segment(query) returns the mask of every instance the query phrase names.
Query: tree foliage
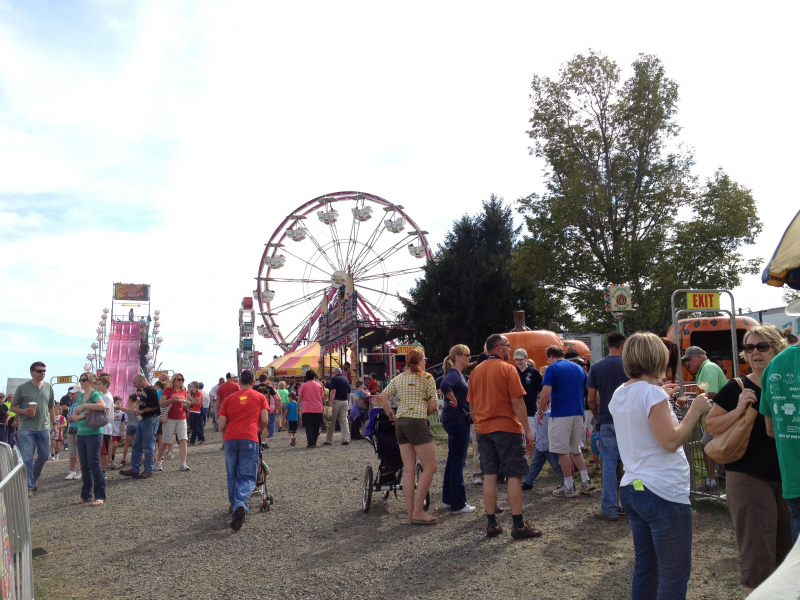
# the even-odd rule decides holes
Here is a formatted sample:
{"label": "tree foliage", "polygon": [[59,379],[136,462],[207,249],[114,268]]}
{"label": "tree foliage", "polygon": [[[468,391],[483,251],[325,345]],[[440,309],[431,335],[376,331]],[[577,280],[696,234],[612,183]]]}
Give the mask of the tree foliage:
{"label": "tree foliage", "polygon": [[411,291],[407,300],[403,300],[404,308],[402,318],[412,321],[416,327],[415,337],[425,348],[428,359],[437,362],[443,359],[453,345],[462,343],[468,345],[473,353],[480,352],[487,337],[493,333],[508,331],[513,325],[513,311],[518,305],[513,291],[510,267],[515,238],[519,231],[514,229],[512,209],[493,194],[488,201],[484,201],[482,212],[475,216],[464,215],[456,221],[439,246],[433,259],[425,264],[423,276]]}
{"label": "tree foliage", "polygon": [[665,331],[671,320],[669,302],[673,290],[681,288],[730,288],[740,285],[742,274],[758,272],[757,261],[745,262],[739,250],[743,244],[752,244],[761,229],[752,193],[719,170],[702,186],[692,174],[693,155],[676,143],[680,129],[676,122],[678,83],[668,78],[659,58],[641,54],[633,64],[633,75],[622,83],[617,63],[602,54],[577,55],[562,67],[557,81],[535,75],[532,85],[531,152],[545,161],[545,192],[519,200],[519,210],[526,217],[527,235],[515,252],[514,287],[525,294],[526,304],[556,315],[558,303],[570,307],[578,328],[608,330],[612,322],[603,308],[602,289],[609,284],[630,284],[636,311],[626,316],[626,328]]}

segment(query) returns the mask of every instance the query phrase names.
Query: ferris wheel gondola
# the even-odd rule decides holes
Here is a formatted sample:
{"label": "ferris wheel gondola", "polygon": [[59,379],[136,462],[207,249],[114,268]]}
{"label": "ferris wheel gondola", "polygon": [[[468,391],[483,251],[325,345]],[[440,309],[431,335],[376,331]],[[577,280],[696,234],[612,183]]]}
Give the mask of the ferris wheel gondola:
{"label": "ferris wheel gondola", "polygon": [[[403,206],[364,192],[339,192],[318,197],[303,204],[290,213],[278,226],[265,247],[259,266],[254,295],[263,323],[263,335],[272,339],[285,352],[293,351],[306,340],[314,339],[323,296],[329,303],[350,275],[358,295],[359,318],[374,323],[393,321],[402,307],[399,293],[407,290],[422,271],[423,263],[418,260],[432,257],[426,234],[406,212]],[[374,212],[381,209],[385,212],[385,216],[372,222]]]}

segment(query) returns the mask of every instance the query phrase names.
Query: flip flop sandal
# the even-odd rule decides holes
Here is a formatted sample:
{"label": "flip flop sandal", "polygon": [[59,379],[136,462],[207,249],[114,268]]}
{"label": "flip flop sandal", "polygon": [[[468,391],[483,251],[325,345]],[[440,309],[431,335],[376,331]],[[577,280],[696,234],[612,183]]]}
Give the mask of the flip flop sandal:
{"label": "flip flop sandal", "polygon": [[438,522],[438,518],[433,516],[429,516],[428,518],[421,520],[413,519],[412,521],[414,525],[432,525],[437,523]]}
{"label": "flip flop sandal", "polygon": [[78,505],[83,504],[88,502],[88,501],[81,499],[75,501],[74,502],[73,500],[72,505]]}

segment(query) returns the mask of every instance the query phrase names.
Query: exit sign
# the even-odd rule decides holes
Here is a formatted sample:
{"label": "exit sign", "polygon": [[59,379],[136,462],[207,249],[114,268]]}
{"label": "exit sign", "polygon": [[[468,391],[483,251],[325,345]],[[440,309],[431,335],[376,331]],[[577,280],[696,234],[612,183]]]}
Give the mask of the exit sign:
{"label": "exit sign", "polygon": [[58,376],[56,379],[56,383],[58,384],[75,383],[77,379],[73,376]]}
{"label": "exit sign", "polygon": [[691,292],[687,294],[687,309],[708,310],[716,310],[720,309],[720,293],[709,293]]}

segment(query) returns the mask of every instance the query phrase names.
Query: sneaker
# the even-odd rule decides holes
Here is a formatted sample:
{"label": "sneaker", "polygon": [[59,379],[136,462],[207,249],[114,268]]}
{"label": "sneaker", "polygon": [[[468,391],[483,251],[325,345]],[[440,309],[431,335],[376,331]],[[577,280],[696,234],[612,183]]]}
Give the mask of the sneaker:
{"label": "sneaker", "polygon": [[167,452],[163,457],[163,459],[168,460],[172,459],[173,457],[173,453],[171,452]]}
{"label": "sneaker", "polygon": [[161,471],[163,470],[162,461],[158,461],[158,460],[154,462],[153,472],[154,471]]}
{"label": "sneaker", "polygon": [[240,506],[236,508],[233,514],[230,526],[234,531],[238,531],[242,526],[245,519],[246,513],[244,506]]}
{"label": "sneaker", "polygon": [[64,478],[67,480],[72,480],[76,479],[76,474],[74,471],[70,471],[66,477]]}
{"label": "sneaker", "polygon": [[59,459],[59,455],[57,452],[55,455],[55,461],[58,461]]}
{"label": "sneaker", "polygon": [[475,477],[473,481],[474,485],[482,485],[483,483],[483,478],[481,477]]}
{"label": "sneaker", "polygon": [[198,445],[204,444],[203,443],[207,440],[204,438],[198,441]]}
{"label": "sneaker", "polygon": [[455,511],[451,511],[451,514],[468,514],[472,513],[476,511],[476,507],[466,504],[462,509]]}
{"label": "sneaker", "polygon": [[534,528],[530,525],[530,522],[526,522],[522,528],[518,528],[517,526],[512,526],[511,536],[515,539],[520,539],[537,538],[542,536],[542,530]]}
{"label": "sneaker", "polygon": [[323,444],[323,446],[332,446],[332,443],[327,441],[326,440]]}
{"label": "sneaker", "polygon": [[528,491],[533,489],[533,485],[529,483],[525,482],[523,482],[522,485],[522,490],[524,491]]}
{"label": "sneaker", "polygon": [[350,445],[348,444],[351,442],[346,441],[345,441],[340,444],[344,446]]}
{"label": "sneaker", "polygon": [[294,447],[296,442],[295,438],[292,438],[290,441],[290,446],[293,447]]}
{"label": "sneaker", "polygon": [[180,471],[189,471],[190,469],[186,463],[184,462],[183,464],[182,462],[179,468]]}
{"label": "sneaker", "polygon": [[57,459],[55,459],[55,455],[53,455],[51,454],[48,460],[53,462]]}
{"label": "sneaker", "polygon": [[121,465],[122,466],[126,466],[128,464],[126,460],[122,460]]}
{"label": "sneaker", "polygon": [[499,523],[495,524],[488,524],[486,529],[487,535],[490,538],[497,537],[503,530],[500,524]]}
{"label": "sneaker", "polygon": [[111,470],[115,470],[120,468],[120,465],[113,461],[112,461],[108,463],[106,468]]}
{"label": "sneaker", "polygon": [[595,490],[596,486],[590,481],[586,482],[582,482],[579,490],[581,494],[587,494]]}
{"label": "sneaker", "polygon": [[568,490],[564,484],[562,484],[551,493],[555,496],[562,498],[574,498],[578,496],[578,492],[574,487]]}
{"label": "sneaker", "polygon": [[713,480],[710,484],[706,481],[704,481],[701,487],[701,492],[708,492],[712,493],[719,492],[719,488],[717,482]]}
{"label": "sneaker", "polygon": [[619,520],[619,516],[615,516],[609,515],[601,511],[594,512],[594,516],[596,519],[610,521],[615,522]]}
{"label": "sneaker", "polygon": [[442,502],[443,509],[444,508],[449,510],[451,507],[452,506],[448,503],[446,503]]}
{"label": "sneaker", "polygon": [[75,475],[74,479],[79,480],[77,479],[82,479],[82,471],[76,471],[76,475]]}

